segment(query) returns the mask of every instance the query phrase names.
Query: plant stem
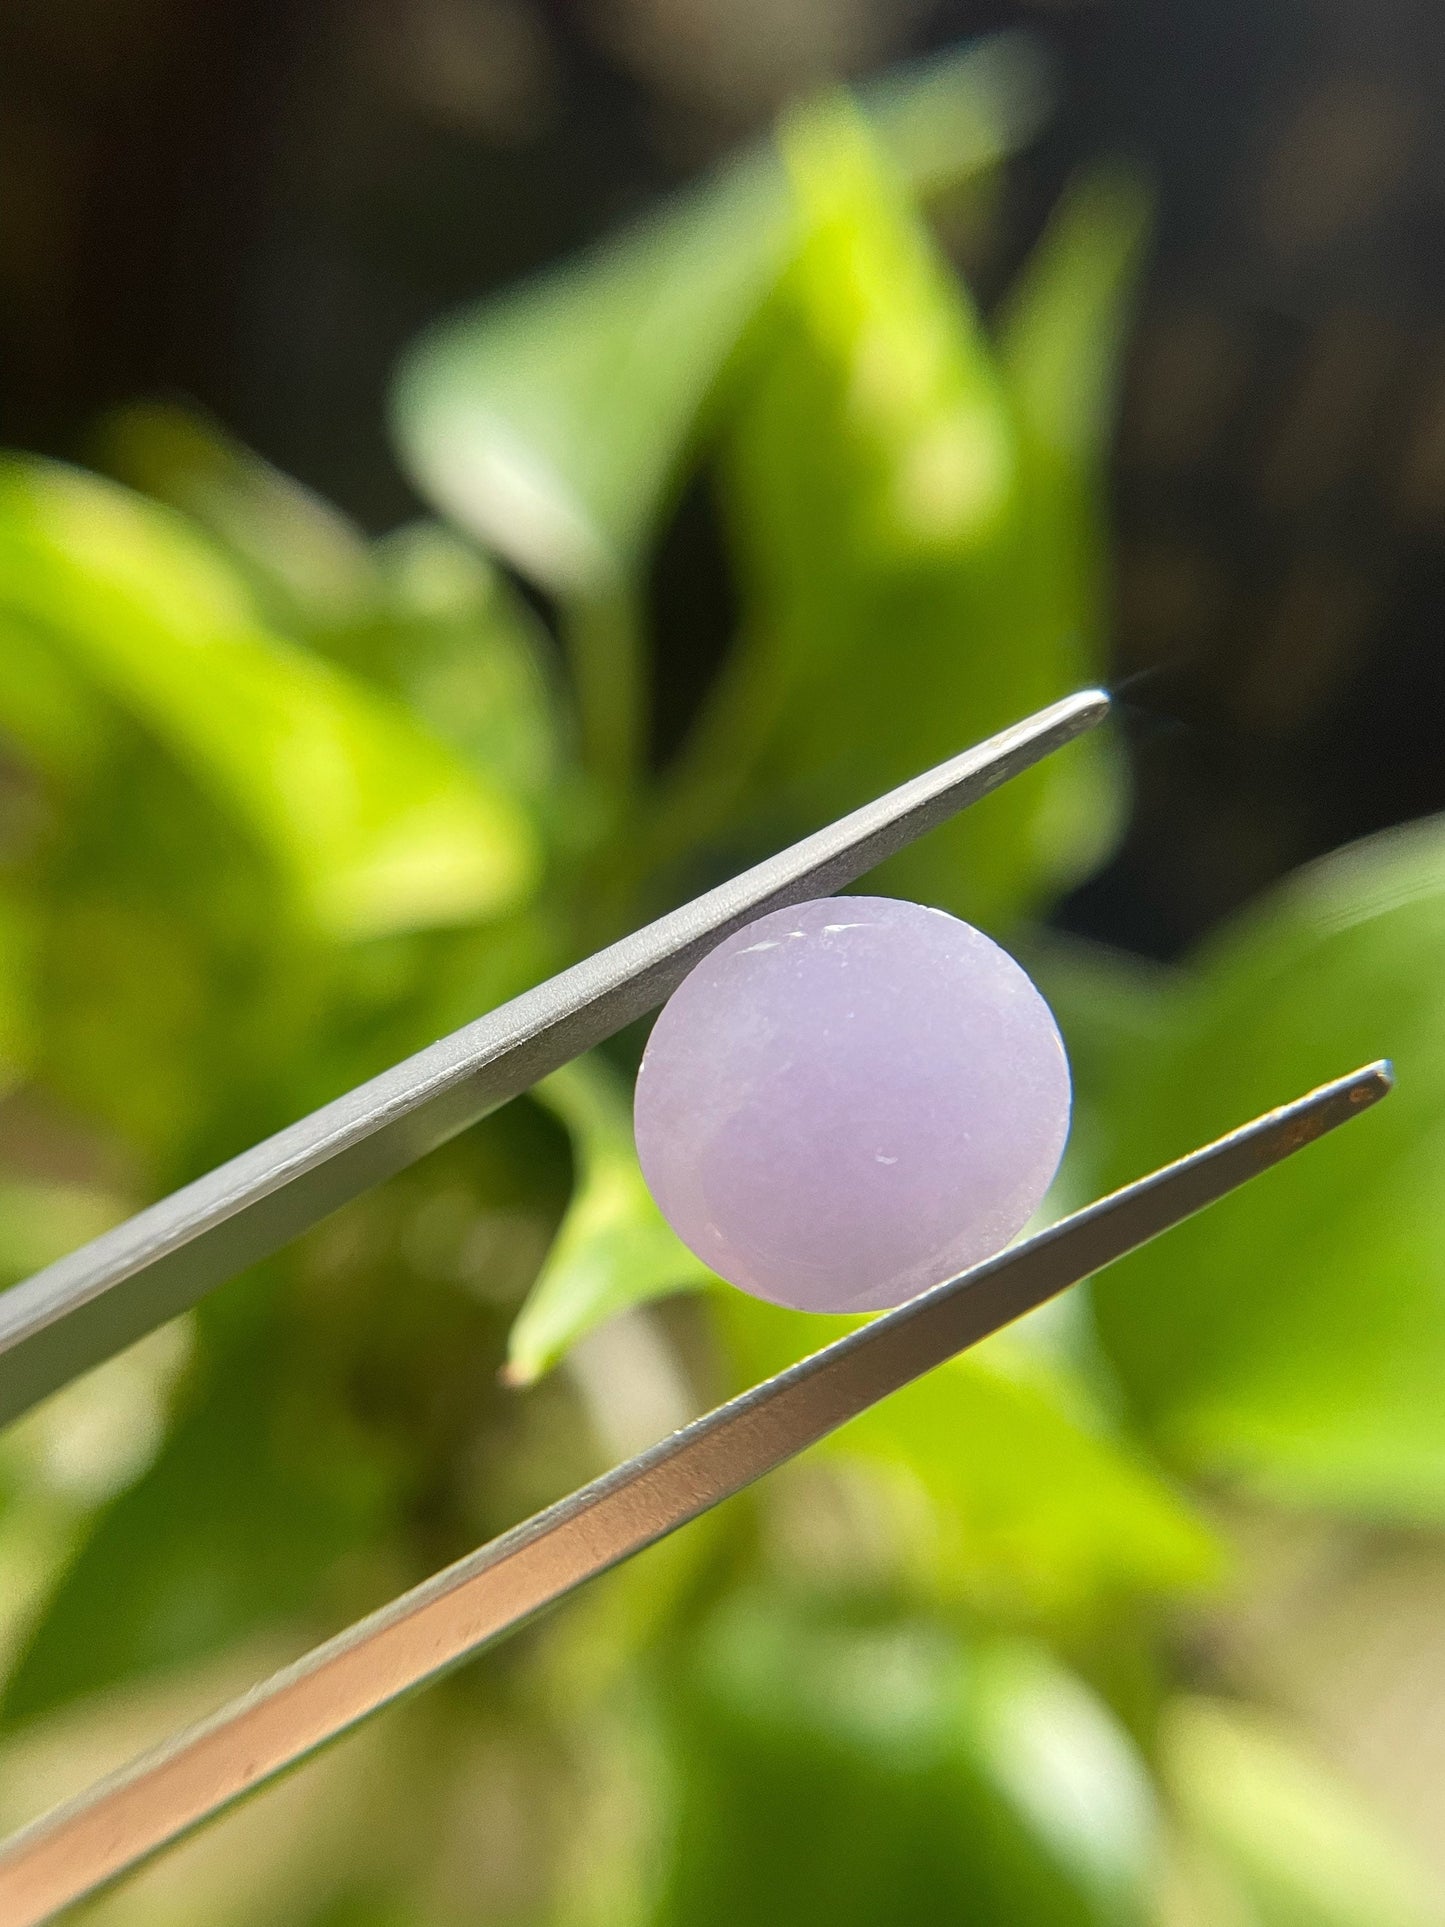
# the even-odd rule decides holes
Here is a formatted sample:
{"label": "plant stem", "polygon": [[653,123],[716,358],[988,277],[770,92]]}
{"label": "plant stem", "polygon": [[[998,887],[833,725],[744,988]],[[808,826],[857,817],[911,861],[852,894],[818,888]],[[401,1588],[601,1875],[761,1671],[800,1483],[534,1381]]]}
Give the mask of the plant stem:
{"label": "plant stem", "polygon": [[572,601],[564,618],[565,640],[575,688],[583,764],[610,801],[626,805],[640,784],[645,762],[649,708],[641,601],[631,583],[617,582]]}

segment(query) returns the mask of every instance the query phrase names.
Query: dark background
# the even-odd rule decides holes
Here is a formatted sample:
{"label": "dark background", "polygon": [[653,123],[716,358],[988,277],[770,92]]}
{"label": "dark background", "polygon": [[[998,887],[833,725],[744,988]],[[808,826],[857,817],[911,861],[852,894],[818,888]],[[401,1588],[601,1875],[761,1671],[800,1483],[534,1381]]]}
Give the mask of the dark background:
{"label": "dark background", "polygon": [[[1445,88],[1445,11],[1433,0],[1156,0],[1073,6],[910,5],[904,0],[616,0],[587,7],[535,0],[7,0],[0,7],[0,434],[9,443],[83,459],[106,408],[143,395],[186,397],[378,530],[415,510],[386,447],[382,400],[396,350],[438,310],[512,279],[610,227],[762,124],[797,90],[991,27],[1027,25],[1058,53],[1061,103],[1047,136],[1011,170],[999,249],[983,271],[985,297],[1032,238],[1071,167],[1109,150],[1142,160],[1160,195],[1156,246],[1131,357],[1115,470],[1118,565],[1115,669],[1133,742],[1139,800],[1123,853],[1063,911],[1071,927],[1165,957],[1299,860],[1370,830],[1445,806]],[[659,566],[662,723],[679,729],[720,643],[726,606],[702,487],[684,502]]]}

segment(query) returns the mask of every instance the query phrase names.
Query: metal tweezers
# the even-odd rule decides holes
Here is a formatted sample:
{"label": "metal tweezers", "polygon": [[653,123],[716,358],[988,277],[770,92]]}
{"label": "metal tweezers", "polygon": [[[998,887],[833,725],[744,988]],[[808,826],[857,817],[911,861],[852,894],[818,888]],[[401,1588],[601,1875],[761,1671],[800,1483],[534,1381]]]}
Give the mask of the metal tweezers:
{"label": "metal tweezers", "polygon": [[[1390,1087],[1389,1065],[1379,1062],[1313,1091],[1107,1197],[855,1331],[710,1413],[481,1548],[342,1633],[224,1709],[0,1845],[0,1919],[9,1927],[32,1927],[115,1878],[400,1696],[435,1678],[572,1591],[755,1481],[893,1391],[1167,1229],[1378,1100]],[[1092,690],[1061,701],[937,767],[544,983],[324,1107],[0,1296],[0,1420],[6,1420],[195,1302],[202,1295],[659,1004],[717,942],[767,910],[832,892],[1104,719],[1109,698]]]}

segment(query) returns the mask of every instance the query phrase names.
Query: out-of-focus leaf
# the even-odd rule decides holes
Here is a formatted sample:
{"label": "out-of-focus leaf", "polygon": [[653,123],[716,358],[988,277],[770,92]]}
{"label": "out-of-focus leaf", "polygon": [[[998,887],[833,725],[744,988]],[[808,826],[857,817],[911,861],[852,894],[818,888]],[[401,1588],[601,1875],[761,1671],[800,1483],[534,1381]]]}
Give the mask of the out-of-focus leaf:
{"label": "out-of-focus leaf", "polygon": [[1141,1919],[1155,1821],[1150,1790],[1138,1758],[1101,1704],[1041,1653],[1010,1647],[968,1653],[926,1624],[820,1625],[793,1609],[757,1599],[736,1602],[714,1617],[672,1688],[682,1795],[659,1921],[692,1927],[767,1920],[865,1927],[883,1921],[965,1920],[977,1927],[1125,1925]]}
{"label": "out-of-focus leaf", "polygon": [[0,1288],[16,1282],[101,1233],[125,1215],[119,1201],[99,1189],[84,1185],[9,1177],[0,1179]]}
{"label": "out-of-focus leaf", "polygon": [[1176,1004],[1176,974],[1165,966],[1097,944],[1045,933],[1032,939],[1027,955],[1028,970],[1047,998],[1067,1044],[1076,1098],[1112,1081],[1122,1063],[1167,1041]]}
{"label": "out-of-focus leaf", "polygon": [[1408,1847],[1353,1790],[1310,1753],[1300,1738],[1269,1718],[1243,1705],[1184,1698],[1170,1707],[1162,1734],[1161,1761],[1164,1778],[1185,1828],[1214,1855],[1236,1884],[1256,1927],[1438,1927],[1445,1914],[1445,1895]]}
{"label": "out-of-focus leaf", "polygon": [[[392,416],[401,452],[423,492],[460,523],[558,594],[594,596],[637,567],[672,488],[699,414],[746,326],[786,259],[793,225],[787,187],[770,148],[750,152],[668,208],[588,254],[430,331],[411,349],[399,373]],[[879,125],[919,184],[938,187],[979,172],[1019,142],[1038,123],[1039,60],[1026,43],[1011,37],[928,61],[889,80],[878,96]]]}
{"label": "out-of-focus leaf", "polygon": [[191,1410],[178,1420],[149,1470],[100,1511],[50,1596],[8,1680],[0,1710],[5,1723],[18,1724],[119,1683],[189,1664],[222,1651],[233,1642],[324,1614],[338,1561],[371,1538],[395,1484],[394,1468],[355,1427],[314,1397],[290,1400],[270,1346],[228,1347]]}
{"label": "out-of-focus leaf", "polygon": [[326,1903],[315,1913],[307,1916],[304,1927],[431,1927],[427,1915],[416,1900],[376,1894],[369,1880],[364,1891],[347,1893],[340,1899]]}
{"label": "out-of-focus leaf", "polygon": [[58,659],[48,643],[0,605],[0,734],[30,765],[47,776],[73,782],[92,773],[104,756],[108,735],[105,705],[70,664]]}
{"label": "out-of-focus leaf", "polygon": [[[1062,513],[1057,458],[1040,456],[1029,417],[1000,373],[979,321],[860,119],[839,102],[794,120],[785,143],[805,234],[736,385],[738,404],[728,449],[728,509],[745,591],[745,641],[683,765],[686,788],[737,787],[752,765],[753,810],[813,822],[855,803],[1091,678],[1098,642],[1091,551]],[[900,856],[881,874],[886,885],[996,923],[1014,916],[1096,861],[1111,831],[1109,751],[1096,743],[1058,756]],[[1030,278],[1052,285],[1061,248],[1072,273],[1079,250],[1047,236]],[[1097,246],[1122,273],[1121,250],[1109,234]]]}
{"label": "out-of-focus leaf", "polygon": [[653,532],[699,410],[775,270],[787,231],[786,214],[766,169],[755,163],[579,260],[429,331],[410,351],[398,375],[393,417],[397,442],[418,485],[445,513],[561,595],[594,595],[630,570]]}
{"label": "out-of-focus leaf", "polygon": [[1123,1922],[1141,1913],[1153,1862],[1157,1813],[1155,1793],[1139,1754],[1112,1714],[1088,1687],[1041,1646],[1021,1640],[1003,1640],[983,1645],[975,1656],[976,1746],[989,1780],[1087,1897],[1102,1920]]}
{"label": "out-of-focus leaf", "polygon": [[35,1018],[34,973],[34,914],[19,890],[8,890],[0,877],[0,1093],[17,1082],[31,1059]]}
{"label": "out-of-focus leaf", "polygon": [[596,1055],[573,1063],[542,1082],[535,1093],[562,1120],[572,1137],[576,1167],[574,1193],[550,1253],[510,1333],[507,1368],[509,1382],[525,1385],[540,1376],[584,1333],[623,1309],[669,1293],[715,1282],[712,1272],[677,1239],[654,1203],[637,1162],[627,1092],[614,1072]]}
{"label": "out-of-focus leaf", "polygon": [[[759,546],[754,559],[786,610],[805,590],[804,571],[820,545],[816,519],[831,508],[844,519],[833,529],[845,559],[857,551],[873,567],[981,545],[998,527],[1009,505],[1014,463],[1012,440],[986,343],[946,267],[918,222],[903,183],[890,169],[856,109],[840,98],[793,118],[781,137],[801,226],[797,254],[780,291],[779,337],[763,355],[758,377],[768,394],[749,409],[756,435],[760,408],[783,402],[792,383],[801,383],[787,421],[741,461],[763,467],[755,483],[786,521],[771,550]],[[816,456],[807,473],[810,500],[788,500],[785,455],[801,458],[790,436],[809,425],[828,437],[821,456],[843,456],[844,473],[825,471]],[[799,632],[792,643],[804,655],[823,646],[817,636]]]}
{"label": "out-of-focus leaf", "polygon": [[1385,1054],[1396,1059],[1400,1086],[1386,1103],[1102,1275],[1093,1286],[1101,1336],[1131,1400],[1169,1452],[1190,1466],[1241,1479],[1273,1498],[1439,1520],[1445,1509],[1445,1024],[1439,991],[1445,958],[1445,821],[1437,819],[1364,842],[1303,871],[1205,948],[1176,999],[1167,1041],[1121,1058],[1109,1097],[1112,1182],[1131,1177],[1329,1078]]}
{"label": "out-of-focus leaf", "polygon": [[563,746],[554,677],[539,623],[484,555],[437,523],[419,523],[393,533],[376,550],[382,581],[382,605],[366,645],[366,666],[394,686],[431,730],[463,752],[470,763],[531,805],[543,803],[563,773]]}
{"label": "out-of-focus leaf", "polygon": [[1066,1617],[1115,1598],[1201,1587],[1220,1571],[1220,1555],[1211,1534],[1182,1495],[1124,1443],[1086,1425],[1042,1379],[1032,1383],[979,1357],[955,1360],[859,1419],[839,1449],[906,1473],[921,1483],[938,1510],[939,1540],[933,1552],[944,1589],[1011,1612]]}
{"label": "out-of-focus leaf", "polygon": [[1024,962],[1050,1005],[1062,1033],[1069,1058],[1073,1099],[1071,1131],[1063,1167],[1049,1197],[1053,1215],[1077,1208],[1096,1196],[1112,1169],[1113,1126],[1117,1108],[1114,1096],[1121,1065],[1131,1064],[1168,1042],[1178,987],[1172,969],[1095,944],[1032,933]]}
{"label": "out-of-focus leaf", "polygon": [[[1149,223],[1149,197],[1135,176],[1103,168],[1080,177],[1063,196],[999,319],[999,358],[1017,426],[1021,485],[1007,595],[995,642],[1048,665],[1050,673],[1074,688],[1100,675],[1106,654],[1106,460],[1113,429],[1123,343]],[[1032,819],[1032,859],[1056,885],[1075,881],[1103,860],[1122,826],[1124,800],[1122,768],[1107,741],[1093,733],[1050,762]]]}
{"label": "out-of-focus leaf", "polygon": [[222,545],[249,580],[267,616],[284,629],[326,630],[353,618],[371,602],[376,586],[365,538],[336,508],[235,440],[209,418],[171,403],[140,403],[118,410],[103,424],[99,440],[102,465],[124,483],[184,513]]}
{"label": "out-of-focus leaf", "polygon": [[166,742],[176,756],[244,822],[286,874],[305,914],[329,935],[353,938],[493,916],[524,896],[534,877],[535,853],[527,821],[513,804],[386,699],[260,626],[240,584],[178,518],[121,489],[54,465],[12,460],[0,481],[0,601]]}
{"label": "out-of-focus leaf", "polygon": [[[33,1504],[66,1515],[66,1525],[88,1520],[98,1504],[133,1483],[152,1461],[163,1440],[175,1385],[191,1352],[192,1320],[183,1318],[164,1325],[50,1396],[7,1429],[1,1450],[15,1472],[17,1485]],[[118,1212],[102,1215],[92,1209],[90,1226],[82,1230],[79,1210],[75,1216],[76,1242],[115,1221]],[[58,1561],[50,1582],[59,1574]]]}
{"label": "out-of-focus leaf", "polygon": [[145,1187],[194,1176],[199,1161],[238,1149],[296,1114],[295,1093],[323,1044],[321,1030],[345,954],[307,940],[290,916],[276,871],[228,812],[119,715],[110,752],[97,779],[65,795],[62,833],[49,840],[35,879],[34,1015],[30,1075],[75,1118],[119,1140],[128,1163],[139,1155],[137,1179]]}
{"label": "out-of-focus leaf", "polygon": [[[1221,1557],[1212,1535],[1184,1498],[1141,1455],[1091,1421],[1086,1394],[1053,1371],[1014,1369],[997,1348],[988,1347],[942,1365],[849,1423],[818,1450],[905,1479],[926,1496],[932,1527],[912,1534],[909,1549],[928,1588],[992,1612],[1063,1620],[1092,1612],[1120,1597],[1198,1588],[1218,1575]],[[729,1292],[719,1303],[740,1381],[765,1378],[848,1328],[849,1321],[791,1313]]]}
{"label": "out-of-focus leaf", "polygon": [[1143,186],[1133,175],[1108,168],[1080,176],[1062,198],[1038,247],[1011,292],[999,324],[999,355],[1024,435],[1039,450],[1059,463],[1072,487],[1081,491],[1095,480],[1112,431],[1118,374],[1127,318],[1125,299],[1132,285],[1147,232],[1149,203]]}
{"label": "out-of-focus leaf", "polygon": [[1054,88],[1047,50],[1026,33],[1003,32],[911,62],[857,88],[856,97],[879,140],[914,192],[928,200],[985,173],[1035,135],[1047,116]]}

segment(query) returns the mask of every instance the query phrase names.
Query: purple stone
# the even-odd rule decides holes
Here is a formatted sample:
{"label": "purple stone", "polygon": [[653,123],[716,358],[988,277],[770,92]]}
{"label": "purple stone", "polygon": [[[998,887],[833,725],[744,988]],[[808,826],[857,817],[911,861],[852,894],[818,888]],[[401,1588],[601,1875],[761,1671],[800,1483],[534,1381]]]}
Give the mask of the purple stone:
{"label": "purple stone", "polygon": [[997,1252],[1017,1233],[1043,1199],[1069,1132],[1070,1080],[1064,1046],[1049,1008],[1020,965],[981,932],[939,910],[883,897],[816,900],[766,915],[717,946],[685,979],[657,1018],[636,1083],[635,1128],[641,1168],[662,1211],[684,1242],[723,1278],[760,1297],[801,1309],[854,1312],[889,1307]]}

